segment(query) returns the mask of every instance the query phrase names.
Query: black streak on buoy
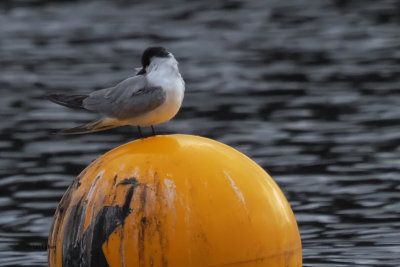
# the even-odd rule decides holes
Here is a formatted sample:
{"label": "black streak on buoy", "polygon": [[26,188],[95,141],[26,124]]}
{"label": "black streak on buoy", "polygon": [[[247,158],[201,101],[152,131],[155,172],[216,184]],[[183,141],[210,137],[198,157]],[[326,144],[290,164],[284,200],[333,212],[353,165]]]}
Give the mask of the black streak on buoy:
{"label": "black streak on buoy", "polygon": [[85,210],[85,206],[82,205],[80,200],[77,205],[72,208],[66,224],[63,240],[63,247],[62,262],[63,266],[86,266],[109,267],[102,249],[103,244],[118,226],[122,224],[131,211],[130,206],[134,190],[139,183],[132,185],[127,191],[124,203],[122,207],[118,206],[107,206],[103,207],[81,237],[79,240],[79,233],[82,226],[83,228]]}

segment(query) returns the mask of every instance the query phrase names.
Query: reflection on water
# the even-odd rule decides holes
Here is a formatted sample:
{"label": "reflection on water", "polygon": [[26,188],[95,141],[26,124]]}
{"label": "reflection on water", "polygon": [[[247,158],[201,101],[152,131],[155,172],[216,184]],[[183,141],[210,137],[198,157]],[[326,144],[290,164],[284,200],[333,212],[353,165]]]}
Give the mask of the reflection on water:
{"label": "reflection on water", "polygon": [[69,110],[45,101],[41,95],[51,92],[87,92],[112,85],[133,74],[142,50],[149,45],[163,45],[176,55],[187,86],[183,109],[174,120],[157,128],[160,133],[186,133],[210,137],[235,147],[260,163],[274,178],[285,193],[295,212],[303,240],[304,266],[398,266],[400,249],[400,210],[399,177],[400,133],[398,127],[400,120],[400,6],[397,1],[384,0],[372,2],[356,1],[205,1],[194,3],[173,1],[131,4],[127,1],[65,1],[61,4],[28,1],[3,1],[0,7],[0,159],[0,266],[42,266],[46,264],[46,253],[40,246],[46,243],[52,216],[60,198],[74,177],[95,158],[110,149],[138,137],[135,128],[125,127],[101,133],[79,136],[57,136],[53,132],[92,120],[94,115]]}

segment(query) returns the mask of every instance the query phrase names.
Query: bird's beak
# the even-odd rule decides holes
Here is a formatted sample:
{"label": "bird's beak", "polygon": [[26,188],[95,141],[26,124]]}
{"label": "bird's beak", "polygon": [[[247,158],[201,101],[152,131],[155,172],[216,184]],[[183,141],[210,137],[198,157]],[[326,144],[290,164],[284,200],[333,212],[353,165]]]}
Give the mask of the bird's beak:
{"label": "bird's beak", "polygon": [[146,73],[146,71],[144,67],[143,68],[139,69],[141,68],[137,68],[134,70],[138,71],[136,75],[141,75]]}

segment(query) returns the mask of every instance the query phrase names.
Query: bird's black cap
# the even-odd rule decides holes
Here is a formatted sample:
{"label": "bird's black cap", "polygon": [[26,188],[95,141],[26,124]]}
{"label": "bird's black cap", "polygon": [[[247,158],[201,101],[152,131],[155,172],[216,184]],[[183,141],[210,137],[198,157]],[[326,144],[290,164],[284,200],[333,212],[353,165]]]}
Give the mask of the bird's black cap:
{"label": "bird's black cap", "polygon": [[149,47],[143,52],[142,59],[142,64],[143,68],[146,68],[150,63],[152,57],[168,57],[169,55],[169,54],[165,48],[161,47]]}

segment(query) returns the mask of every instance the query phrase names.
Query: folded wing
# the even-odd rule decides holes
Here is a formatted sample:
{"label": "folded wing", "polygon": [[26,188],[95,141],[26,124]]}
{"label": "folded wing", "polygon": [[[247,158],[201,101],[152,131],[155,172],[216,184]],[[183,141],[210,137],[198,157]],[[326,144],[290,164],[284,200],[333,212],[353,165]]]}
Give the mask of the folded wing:
{"label": "folded wing", "polygon": [[122,120],[139,116],[154,109],[163,104],[166,98],[166,92],[160,87],[148,85],[145,77],[140,75],[126,79],[114,87],[100,90],[94,92],[84,99],[82,103],[83,108],[103,114],[111,118],[115,118]]}

